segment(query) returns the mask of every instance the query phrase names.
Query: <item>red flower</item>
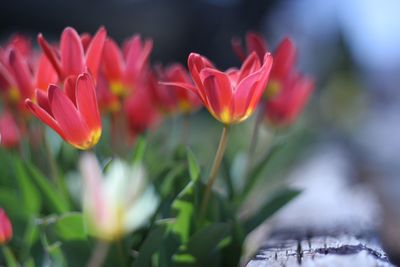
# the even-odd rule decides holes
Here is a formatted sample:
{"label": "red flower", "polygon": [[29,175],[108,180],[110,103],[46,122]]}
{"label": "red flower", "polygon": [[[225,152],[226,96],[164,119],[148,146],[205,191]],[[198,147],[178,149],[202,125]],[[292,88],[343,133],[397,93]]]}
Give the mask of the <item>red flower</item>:
{"label": "red flower", "polygon": [[159,114],[153,102],[153,100],[147,88],[141,88],[134,91],[126,100],[124,104],[124,111],[128,124],[128,126],[132,134],[135,136],[142,133],[151,127],[156,125],[160,118]]}
{"label": "red flower", "polygon": [[98,81],[96,87],[96,93],[99,107],[102,112],[106,112],[114,113],[120,110],[121,106],[120,99],[109,90],[109,84],[107,80],[102,72],[101,71],[98,77]]}
{"label": "red flower", "polygon": [[255,109],[263,93],[267,83],[272,64],[272,56],[268,53],[265,54],[263,59],[264,63],[262,65],[256,54],[254,53],[247,57],[240,70],[231,68],[224,72],[218,70],[205,58],[197,54],[193,53],[189,55],[188,63],[190,72],[195,85],[184,83],[168,83],[166,84],[180,86],[190,90],[199,96],[203,104],[216,119],[225,124],[232,124],[241,122],[250,116]]}
{"label": "red flower", "polygon": [[1,207],[0,209],[0,245],[4,244],[10,240],[11,240],[13,234],[12,227],[11,223],[7,215]]}
{"label": "red flower", "polygon": [[[234,52],[238,57],[239,59],[243,61],[246,59],[246,55],[248,55],[252,53],[252,52],[256,52],[257,56],[259,57],[260,61],[262,61],[264,56],[268,51],[266,42],[262,35],[254,32],[248,32],[246,35],[246,49],[244,49],[241,40],[237,38],[233,38],[232,41],[232,47]],[[274,62],[275,66],[276,62]]]}
{"label": "red flower", "polygon": [[139,35],[136,35],[124,43],[122,51],[121,51],[116,43],[112,39],[108,38],[105,43],[104,50],[104,74],[109,82],[111,91],[116,95],[122,96],[126,96],[136,88],[140,86],[144,79],[148,70],[148,61],[153,45],[152,40],[145,40],[144,44]]}
{"label": "red flower", "polygon": [[[277,94],[285,80],[291,73],[293,69],[295,64],[296,54],[296,49],[293,43],[290,39],[286,37],[278,46],[274,53],[273,52],[274,63],[271,70],[269,82],[267,88],[265,92],[268,97],[273,96]],[[267,45],[262,35],[254,32],[249,32],[246,36],[246,47],[247,53],[245,51],[240,40],[235,37],[232,41],[232,46],[234,51],[239,58],[239,59],[244,60],[246,54],[249,54],[255,51],[261,61],[263,56],[268,50]]]}
{"label": "red flower", "polygon": [[20,131],[16,122],[13,116],[7,110],[6,112],[0,115],[0,145],[1,145],[7,148],[12,148],[18,145],[20,141],[21,138]]}
{"label": "red flower", "polygon": [[175,112],[190,113],[198,109],[201,104],[199,97],[195,94],[181,87],[168,85],[158,82],[158,80],[169,83],[184,83],[193,84],[187,70],[180,64],[176,63],[163,69],[160,65],[156,67],[156,71],[158,78],[154,75],[152,76],[151,87],[154,99],[158,106],[162,111],[171,113]]}
{"label": "red flower", "polygon": [[291,124],[295,121],[307,102],[314,88],[314,83],[310,78],[304,77],[299,74],[292,74],[292,76],[286,79],[286,81],[281,85],[282,87],[279,92],[276,96],[268,100],[265,106],[265,116],[268,121],[277,126],[287,126]]}
{"label": "red flower", "polygon": [[[71,75],[76,76],[84,72],[88,69],[96,82],[97,80],[97,74],[102,56],[104,43],[106,38],[106,31],[104,27],[101,27],[97,32],[88,45],[87,42],[89,37],[85,35],[81,38],[73,28],[67,26],[64,30],[61,36],[60,47],[59,49],[52,48],[40,33],[38,37],[38,42],[42,49],[53,66],[58,75],[60,80],[63,81]],[[83,49],[85,45],[88,49]]]}
{"label": "red flower", "polygon": [[37,88],[46,89],[49,83],[53,83],[57,82],[57,76],[53,68],[50,63],[44,55],[36,55],[31,49],[29,41],[19,36],[17,36],[10,41],[6,48],[0,51],[0,88],[7,103],[13,105],[17,104],[24,107],[23,103],[26,98],[33,98],[35,89]]}
{"label": "red flower", "polygon": [[25,103],[28,108],[33,114],[59,134],[64,140],[79,149],[88,149],[94,146],[99,140],[102,130],[94,83],[91,77],[88,73],[82,73],[77,78],[69,77],[65,82],[64,87],[64,91],[55,85],[50,85],[46,94],[40,90],[36,90],[37,104],[33,103],[31,99],[27,99]]}

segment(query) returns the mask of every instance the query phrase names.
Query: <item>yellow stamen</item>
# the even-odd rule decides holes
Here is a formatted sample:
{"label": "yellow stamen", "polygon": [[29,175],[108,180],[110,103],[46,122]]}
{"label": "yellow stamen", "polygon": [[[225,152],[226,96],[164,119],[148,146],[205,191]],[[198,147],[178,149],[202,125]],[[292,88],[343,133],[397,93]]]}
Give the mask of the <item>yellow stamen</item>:
{"label": "yellow stamen", "polygon": [[225,124],[230,124],[231,122],[231,116],[230,112],[228,108],[224,108],[222,112],[220,114],[220,120]]}
{"label": "yellow stamen", "polygon": [[16,103],[20,100],[21,96],[20,92],[17,87],[13,86],[9,88],[8,93],[8,98],[12,103]]}
{"label": "yellow stamen", "polygon": [[278,95],[280,92],[282,88],[280,87],[282,87],[280,82],[275,80],[270,80],[268,84],[264,94],[265,94],[266,99],[271,99]]}
{"label": "yellow stamen", "polygon": [[128,95],[129,91],[129,89],[123,84],[119,81],[112,81],[114,82],[110,82],[110,89],[113,94],[119,96],[124,96]]}
{"label": "yellow stamen", "polygon": [[180,110],[184,113],[189,113],[191,110],[191,106],[189,102],[184,100],[180,100],[182,101],[179,101],[178,106]]}

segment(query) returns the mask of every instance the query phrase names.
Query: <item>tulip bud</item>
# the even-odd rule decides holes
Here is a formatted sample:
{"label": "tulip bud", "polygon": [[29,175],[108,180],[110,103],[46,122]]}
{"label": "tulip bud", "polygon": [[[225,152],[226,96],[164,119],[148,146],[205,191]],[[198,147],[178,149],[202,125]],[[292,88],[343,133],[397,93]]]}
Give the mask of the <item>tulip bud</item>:
{"label": "tulip bud", "polygon": [[7,243],[12,237],[13,233],[12,232],[12,226],[10,221],[4,210],[0,208],[0,245]]}

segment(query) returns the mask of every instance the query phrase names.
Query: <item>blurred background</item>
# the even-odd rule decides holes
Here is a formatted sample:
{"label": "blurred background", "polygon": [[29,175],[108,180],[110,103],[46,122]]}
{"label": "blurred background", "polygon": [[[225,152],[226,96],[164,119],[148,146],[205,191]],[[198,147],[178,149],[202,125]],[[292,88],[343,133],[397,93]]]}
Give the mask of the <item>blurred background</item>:
{"label": "blurred background", "polygon": [[[166,64],[178,61],[185,63],[189,52],[197,52],[211,58],[219,67],[224,68],[240,64],[230,48],[231,37],[236,36],[243,37],[248,30],[258,31],[264,34],[272,51],[280,40],[287,35],[293,38],[298,48],[298,66],[302,72],[310,74],[316,81],[316,91],[301,124],[312,134],[313,138],[306,157],[302,158],[292,176],[295,184],[313,192],[312,206],[308,201],[301,202],[304,217],[310,215],[321,216],[320,212],[328,206],[343,211],[347,219],[360,213],[369,228],[378,229],[384,245],[395,261],[399,263],[400,253],[400,194],[400,18],[400,0],[333,0],[329,1],[309,0],[276,1],[258,0],[113,0],[68,0],[2,1],[0,12],[0,39],[6,40],[15,32],[27,34],[34,40],[38,32],[42,32],[48,39],[58,39],[63,27],[73,26],[80,32],[94,33],[100,25],[106,26],[108,34],[120,42],[134,33],[139,33],[154,40],[152,61]],[[359,191],[362,184],[362,195],[360,199],[346,198],[345,194],[354,195],[353,189]],[[295,175],[299,170],[310,175],[303,181]],[[357,229],[361,225],[358,216],[354,221]],[[336,187],[338,191],[328,191]],[[331,197],[328,201],[319,201]],[[322,207],[316,210],[315,205]]]}

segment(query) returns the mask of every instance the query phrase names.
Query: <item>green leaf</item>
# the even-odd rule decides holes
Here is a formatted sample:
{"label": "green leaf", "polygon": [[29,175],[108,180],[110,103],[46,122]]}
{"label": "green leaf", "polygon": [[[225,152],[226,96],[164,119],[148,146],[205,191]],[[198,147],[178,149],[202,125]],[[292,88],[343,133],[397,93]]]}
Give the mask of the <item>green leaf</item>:
{"label": "green leaf", "polygon": [[26,267],[35,267],[35,263],[33,259],[34,258],[28,258],[30,259],[26,260],[23,266]]}
{"label": "green leaf", "polygon": [[6,210],[9,215],[13,217],[17,217],[26,219],[26,214],[24,210],[20,208],[20,200],[17,195],[17,193],[14,189],[8,188],[1,188],[0,186],[0,206]]}
{"label": "green leaf", "polygon": [[165,225],[161,225],[163,226],[158,226],[152,230],[150,232],[140,248],[138,257],[137,258],[134,262],[133,267],[146,267],[150,266],[151,260],[152,255],[160,248],[163,241],[165,237],[166,229]]}
{"label": "green leaf", "polygon": [[62,240],[86,240],[87,234],[84,222],[83,215],[80,213],[74,212],[64,214],[57,219],[53,226],[53,229]]}
{"label": "green leaf", "polygon": [[286,143],[279,143],[274,145],[273,145],[268,152],[264,157],[252,170],[249,175],[249,177],[245,177],[248,179],[247,183],[246,183],[243,191],[241,200],[244,200],[248,195],[261,177],[265,177],[264,176],[260,174],[264,173],[264,169],[265,170],[271,166],[272,160],[285,144]]}
{"label": "green leaf", "polygon": [[24,208],[25,211],[30,215],[35,215],[39,212],[41,205],[41,200],[39,194],[36,189],[31,179],[28,175],[25,168],[22,163],[20,159],[15,158],[13,162],[14,162],[14,166],[16,171],[16,179],[18,182],[19,187]]}
{"label": "green leaf", "polygon": [[51,184],[37,168],[31,164],[27,164],[27,167],[31,175],[32,180],[34,181],[46,200],[46,204],[47,203],[53,208],[55,212],[59,213],[63,213],[68,211],[69,210],[69,206],[66,201],[64,201],[60,194],[56,191],[54,190],[54,186],[52,185]]}
{"label": "green leaf", "polygon": [[194,155],[190,149],[188,147],[187,150],[187,159],[189,167],[189,171],[190,177],[192,181],[196,181],[199,179],[200,175],[200,168]]}
{"label": "green leaf", "polygon": [[177,209],[177,215],[175,223],[171,225],[171,230],[175,233],[179,235],[183,244],[187,242],[189,238],[191,222],[194,209],[193,204],[187,201],[186,201],[178,199],[173,202],[172,206],[176,211]]}
{"label": "green leaf", "polygon": [[251,217],[244,221],[244,225],[246,233],[249,233],[262,223],[272,215],[286,204],[299,195],[302,191],[290,189],[284,189],[277,193],[271,198],[267,200],[263,206],[256,212],[254,216]]}

